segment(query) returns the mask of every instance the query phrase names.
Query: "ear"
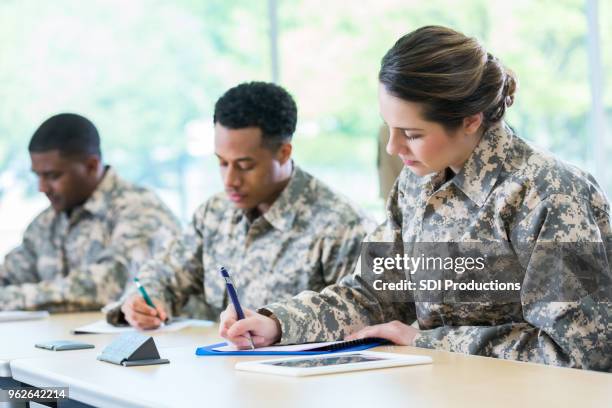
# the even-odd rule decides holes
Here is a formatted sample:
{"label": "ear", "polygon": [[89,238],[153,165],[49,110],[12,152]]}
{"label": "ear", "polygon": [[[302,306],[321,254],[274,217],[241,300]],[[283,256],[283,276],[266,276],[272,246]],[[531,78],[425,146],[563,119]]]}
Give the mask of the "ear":
{"label": "ear", "polygon": [[286,163],[291,157],[292,149],[292,145],[290,142],[286,142],[281,144],[276,153],[276,158],[280,163],[282,165]]}
{"label": "ear", "polygon": [[101,162],[100,158],[98,156],[92,155],[88,155],[85,159],[85,166],[88,174],[95,174],[97,175]]}
{"label": "ear", "polygon": [[476,114],[468,116],[463,119],[463,127],[464,133],[471,135],[476,133],[480,128],[482,124],[483,120],[483,113],[481,112]]}

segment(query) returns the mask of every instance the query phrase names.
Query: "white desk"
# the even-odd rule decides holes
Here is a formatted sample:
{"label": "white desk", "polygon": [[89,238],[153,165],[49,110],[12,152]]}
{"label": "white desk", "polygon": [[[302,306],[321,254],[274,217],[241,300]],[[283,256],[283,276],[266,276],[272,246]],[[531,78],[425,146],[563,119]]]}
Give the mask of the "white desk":
{"label": "white desk", "polygon": [[[11,365],[15,379],[36,386],[68,386],[71,398],[89,404],[102,407],[261,407],[368,407],[372,408],[411,407],[509,407],[580,406],[591,407],[612,405],[612,374],[561,368],[406,347],[387,346],[376,350],[432,356],[434,363],[430,365],[407,367],[329,375],[305,378],[294,378],[237,371],[233,368],[235,363],[247,359],[236,357],[195,357],[193,347],[167,348],[160,350],[160,354],[172,362],[166,365],[128,368],[98,361],[90,356],[76,355],[70,359],[34,358],[12,360]],[[215,341],[214,335],[203,342]]]}
{"label": "white desk", "polygon": [[[99,312],[89,313],[55,314],[45,319],[0,323],[0,377],[11,377],[10,361],[16,358],[42,357],[51,357],[65,359],[69,356],[90,355],[98,355],[103,347],[110,343],[117,334],[105,334],[75,335],[69,332],[73,329],[103,318],[103,314]],[[206,334],[215,335],[217,331],[216,327],[196,327],[174,332],[152,334],[158,347],[196,346],[202,343],[201,337]],[[33,347],[35,343],[51,340],[75,340],[94,344],[95,349],[54,352]]]}

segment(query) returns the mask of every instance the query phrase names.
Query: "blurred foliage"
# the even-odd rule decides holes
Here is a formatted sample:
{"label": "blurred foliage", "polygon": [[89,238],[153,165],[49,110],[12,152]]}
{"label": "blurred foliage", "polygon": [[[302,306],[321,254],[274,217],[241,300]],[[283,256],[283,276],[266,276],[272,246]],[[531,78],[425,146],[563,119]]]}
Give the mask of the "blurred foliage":
{"label": "blurred foliage", "polygon": [[[52,2],[32,0],[1,0],[0,9],[0,175],[11,173],[17,181],[30,169],[26,146],[33,131],[45,118],[62,111],[75,111],[91,118],[99,128],[106,157],[128,179],[178,194],[185,217],[185,196],[191,193],[190,170],[211,167],[210,159],[189,155],[186,126],[201,119],[210,121],[215,100],[227,88],[245,80],[270,80],[267,1],[178,0],[173,2],[158,0],[56,0]],[[516,0],[512,2],[494,2],[483,0],[362,0],[358,2],[319,0],[279,0],[279,40],[281,81],[297,99],[300,113],[299,127],[295,139],[297,159],[305,166],[329,171],[355,169],[355,177],[375,172],[375,136],[381,122],[377,105],[377,73],[382,56],[398,37],[425,24],[444,24],[477,38],[519,76],[520,90],[507,118],[522,136],[590,170],[591,147],[589,125],[590,98],[586,41],[587,25],[584,0]],[[605,103],[608,116],[612,116],[612,23],[612,7],[608,1],[600,1],[600,17],[602,56],[606,76]],[[604,182],[612,192],[612,172]]]}
{"label": "blurred foliage", "polygon": [[[361,0],[358,7],[347,7],[346,3],[321,0],[302,0],[297,7],[295,2],[282,2],[283,23],[281,31],[283,81],[301,100],[302,117],[332,124],[341,133],[370,137],[377,129],[379,122],[376,103],[377,73],[382,56],[400,36],[426,24],[442,24],[479,38],[488,49],[518,75],[520,82],[516,103],[509,111],[509,119],[525,138],[535,140],[556,152],[577,161],[585,161],[588,157],[588,118],[590,99],[586,44],[587,26],[584,0],[554,0],[499,2],[476,0],[434,0],[426,2],[403,0]],[[600,7],[600,16],[603,51],[612,39],[608,22],[612,21],[612,10],[608,7]],[[612,72],[611,57],[604,55],[604,72]],[[612,112],[610,93],[612,79],[608,76],[607,109]]]}
{"label": "blurred foliage", "polygon": [[[414,0],[364,0],[350,5],[345,1],[302,0],[298,2],[281,2],[282,25],[280,29],[282,81],[293,91],[300,103],[302,121],[317,121],[321,130],[319,137],[323,157],[327,158],[330,134],[338,133],[353,137],[374,137],[380,123],[377,105],[377,75],[381,58],[399,37],[423,25],[435,24],[446,25],[480,39],[488,50],[502,60],[505,65],[517,74],[520,84],[514,106],[509,109],[507,118],[520,135],[580,166],[592,171],[592,143],[589,114],[591,105],[587,50],[586,0],[518,0],[511,2],[496,2],[481,0],[432,0],[425,2]],[[612,3],[600,0],[599,16],[607,117],[612,117],[612,33]],[[612,169],[601,182],[612,193]],[[349,145],[338,151],[338,162],[351,156],[344,154]],[[609,136],[612,131],[612,122],[608,120]],[[599,147],[612,151],[611,144]]]}
{"label": "blurred foliage", "polygon": [[[45,118],[62,111],[75,111],[92,119],[101,133],[104,153],[130,179],[165,188],[164,170],[175,171],[185,159],[185,125],[191,120],[211,117],[213,103],[225,89],[239,81],[266,78],[268,70],[266,34],[267,25],[260,17],[262,11],[248,2],[196,1],[171,2],[150,0],[59,1],[45,2],[31,1],[0,1],[0,98],[3,102],[0,108],[0,172],[10,168],[20,172],[29,167],[26,148],[31,134]],[[177,180],[170,177],[170,187],[176,187]]]}

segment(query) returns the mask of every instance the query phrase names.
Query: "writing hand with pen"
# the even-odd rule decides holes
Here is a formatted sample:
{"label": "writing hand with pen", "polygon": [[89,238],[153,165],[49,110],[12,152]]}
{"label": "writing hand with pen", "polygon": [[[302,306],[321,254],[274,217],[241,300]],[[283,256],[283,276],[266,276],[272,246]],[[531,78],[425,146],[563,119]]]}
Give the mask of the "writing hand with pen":
{"label": "writing hand with pen", "polygon": [[240,320],[233,305],[229,304],[225,310],[221,314],[220,318],[219,335],[241,349],[247,349],[251,347],[250,339],[255,347],[263,347],[271,345],[279,341],[281,336],[281,331],[280,324],[275,320],[248,309],[244,309],[244,318]]}
{"label": "writing hand with pen", "polygon": [[226,309],[221,315],[221,319],[219,331],[220,335],[228,340],[239,348],[252,348],[266,346],[272,344],[280,339],[280,325],[274,320],[247,309],[241,307],[237,292],[234,283],[225,267],[220,266],[220,274],[225,282],[228,295],[231,302]]}
{"label": "writing hand with pen", "polygon": [[124,313],[126,321],[132,326],[141,330],[155,329],[168,320],[168,314],[165,305],[161,300],[149,297],[145,290],[140,284],[136,278],[135,281],[141,293],[132,295],[125,301],[121,307],[121,311]]}

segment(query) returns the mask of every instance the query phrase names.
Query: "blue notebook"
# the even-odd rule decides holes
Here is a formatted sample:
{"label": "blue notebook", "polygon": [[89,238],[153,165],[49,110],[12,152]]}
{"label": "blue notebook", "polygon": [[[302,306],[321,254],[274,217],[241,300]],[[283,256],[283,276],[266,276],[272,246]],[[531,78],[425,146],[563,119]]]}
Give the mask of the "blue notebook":
{"label": "blue notebook", "polygon": [[[307,350],[289,350],[283,351],[281,347],[277,347],[281,350],[267,350],[263,349],[249,350],[240,350],[220,351],[214,350],[229,345],[226,343],[219,343],[201,347],[196,349],[196,355],[201,356],[233,356],[240,355],[244,356],[273,355],[279,356],[290,355],[316,355],[340,352],[359,351],[387,344],[391,344],[388,340],[379,338],[366,338],[364,339],[340,342],[335,342],[331,344],[325,343],[313,343],[311,348],[309,344],[304,344],[304,346],[309,347]],[[316,344],[321,344],[321,346],[316,346]]]}

